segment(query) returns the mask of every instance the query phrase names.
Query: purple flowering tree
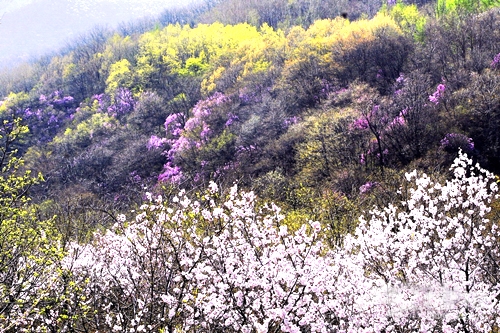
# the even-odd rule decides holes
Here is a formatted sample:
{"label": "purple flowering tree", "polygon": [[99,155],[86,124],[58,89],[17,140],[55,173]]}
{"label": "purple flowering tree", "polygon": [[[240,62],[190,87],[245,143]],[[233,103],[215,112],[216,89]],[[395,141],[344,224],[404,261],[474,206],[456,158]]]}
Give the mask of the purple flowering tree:
{"label": "purple flowering tree", "polygon": [[107,112],[112,116],[120,119],[125,115],[129,114],[134,108],[136,104],[136,102],[131,91],[125,88],[119,88],[114,96],[114,101],[112,101],[111,105],[107,108]]}
{"label": "purple flowering tree", "polygon": [[491,68],[496,69],[500,68],[500,53],[498,53],[493,59],[490,65]]}
{"label": "purple flowering tree", "polygon": [[452,153],[456,153],[460,150],[468,154],[474,153],[474,143],[472,139],[463,134],[457,133],[449,133],[440,141],[441,144],[441,148],[446,151]]}
{"label": "purple flowering tree", "polygon": [[212,165],[219,162],[210,156],[210,151],[217,147],[223,147],[224,143],[215,145],[215,146],[208,144],[215,141],[222,141],[228,136],[229,130],[238,119],[238,116],[232,113],[226,114],[224,106],[230,102],[230,98],[218,92],[204,100],[199,101],[193,108],[191,112],[191,116],[187,118],[181,113],[174,113],[169,115],[166,119],[164,124],[167,138],[168,148],[163,154],[167,157],[167,162],[162,173],[159,177],[160,181],[174,181],[177,183],[186,177],[187,173],[192,180],[197,182],[202,180],[202,173],[206,176],[210,171],[206,161],[211,161]]}
{"label": "purple flowering tree", "polygon": [[28,107],[19,112],[20,116],[25,120],[31,131],[34,135],[32,136],[40,143],[45,143],[51,141],[61,128],[71,121],[76,111],[74,97],[66,95],[61,91],[55,91],[48,95],[41,94],[39,97],[38,102],[33,103]]}
{"label": "purple flowering tree", "polygon": [[429,101],[437,105],[444,95],[446,88],[447,87],[443,84],[439,84],[436,89],[436,90],[433,94],[429,96]]}
{"label": "purple flowering tree", "polygon": [[366,154],[363,153],[360,162],[364,165],[367,156],[373,156],[378,162],[379,167],[382,173],[386,162],[384,157],[386,149],[385,134],[392,126],[396,126],[396,124],[391,124],[396,120],[392,120],[387,106],[387,101],[383,100],[375,90],[362,85],[353,87],[352,92],[354,95],[354,103],[360,115],[351,125],[351,130],[356,131],[367,131],[371,134],[372,138],[370,142],[370,147]]}
{"label": "purple flowering tree", "polygon": [[385,143],[389,153],[390,157],[394,162],[406,164],[425,155],[425,154],[431,147],[435,147],[444,134],[441,131],[442,126],[440,108],[446,108],[446,104],[444,99],[446,87],[442,84],[438,85],[435,92],[429,97],[430,80],[428,76],[417,72],[404,76],[401,81],[396,84],[398,93],[394,95],[389,106],[390,121],[385,134]]}

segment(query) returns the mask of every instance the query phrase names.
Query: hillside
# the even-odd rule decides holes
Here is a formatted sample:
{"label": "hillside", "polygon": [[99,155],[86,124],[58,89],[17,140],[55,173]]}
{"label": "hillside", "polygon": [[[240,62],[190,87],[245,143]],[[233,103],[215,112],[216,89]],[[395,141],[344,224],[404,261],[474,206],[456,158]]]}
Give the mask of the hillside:
{"label": "hillside", "polygon": [[[19,252],[5,252],[1,269],[0,327],[9,331],[40,329],[56,332],[131,331],[180,331],[305,332],[361,330],[369,326],[372,331],[498,332],[499,244],[495,172],[500,172],[500,12],[497,2],[449,1],[383,4],[376,1],[220,1],[208,1],[162,13],[157,24],[122,27],[119,31],[95,30],[53,57],[26,64],[0,77],[1,160],[3,192],[0,213],[4,237],[0,244],[19,244]],[[437,295],[464,287],[466,292],[454,295],[457,304],[471,298],[475,303],[447,311],[420,300],[426,282]],[[395,304],[399,314],[376,313],[377,304],[367,300],[381,296],[384,283],[410,295]],[[282,278],[269,272],[266,261],[286,272],[300,272]],[[33,260],[33,264],[16,266],[10,258]],[[10,280],[17,274],[26,280],[18,285]],[[363,281],[365,290],[344,281]],[[239,279],[256,273],[253,284]],[[433,309],[417,311],[419,301]],[[257,288],[270,282],[273,292]],[[55,262],[61,275],[50,274]],[[489,171],[469,168],[477,163]],[[452,276],[465,273],[465,282]]]}

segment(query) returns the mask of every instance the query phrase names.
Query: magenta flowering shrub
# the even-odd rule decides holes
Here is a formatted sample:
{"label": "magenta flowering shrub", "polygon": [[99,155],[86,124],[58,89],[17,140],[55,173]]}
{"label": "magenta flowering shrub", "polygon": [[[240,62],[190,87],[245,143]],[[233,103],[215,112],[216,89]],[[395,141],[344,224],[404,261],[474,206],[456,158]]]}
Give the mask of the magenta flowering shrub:
{"label": "magenta flowering shrub", "polygon": [[167,136],[171,136],[175,138],[177,138],[182,132],[183,125],[184,121],[184,115],[180,113],[173,113],[168,116],[165,120],[164,125]]}
{"label": "magenta flowering shrub", "polygon": [[[221,93],[217,92],[211,96],[198,102],[193,108],[190,117],[186,117],[181,113],[170,114],[166,119],[164,125],[167,137],[168,149],[162,153],[168,158],[163,171],[159,176],[157,180],[178,184],[186,178],[184,174],[189,174],[192,181],[197,182],[204,180],[209,171],[204,165],[200,171],[196,167],[203,161],[209,161],[216,166],[220,161],[214,160],[212,150],[223,150],[231,141],[229,129],[239,119],[237,115],[225,112],[224,106],[230,102],[230,98]],[[218,151],[214,154],[224,155]],[[211,172],[215,169],[212,165]]]}
{"label": "magenta flowering shrub", "polygon": [[198,131],[201,140],[206,141],[208,140],[212,132],[207,122],[208,118],[212,115],[213,108],[225,103],[230,99],[221,93],[217,92],[215,94],[204,100],[200,101],[196,104],[192,110],[192,116],[186,122],[184,129],[186,131]]}
{"label": "magenta flowering shrub", "polygon": [[113,98],[105,93],[93,95],[91,99],[90,99],[93,110],[96,112],[108,113],[111,117],[119,118],[132,112],[136,105],[137,104],[131,91],[125,88],[118,88]]}
{"label": "magenta flowering shrub", "polygon": [[117,91],[111,104],[107,109],[107,112],[112,116],[118,118],[122,117],[122,116],[130,113],[134,109],[136,102],[131,91],[125,88],[119,88]]}
{"label": "magenta flowering shrub", "polygon": [[469,154],[473,153],[474,149],[474,143],[472,139],[463,134],[457,133],[447,133],[445,137],[440,141],[441,147],[444,150],[448,152],[455,153],[459,151],[460,149],[465,152]]}
{"label": "magenta flowering shrub", "polygon": [[498,53],[493,59],[490,65],[490,67],[494,69],[498,69],[500,66],[500,53]]}
{"label": "magenta flowering shrub", "polygon": [[160,138],[155,135],[152,135],[148,141],[146,146],[148,150],[153,150],[161,148],[163,145],[167,143],[167,139],[165,138]]}
{"label": "magenta flowering shrub", "polygon": [[37,102],[32,103],[30,107],[20,109],[15,112],[17,115],[23,118],[33,134],[33,138],[39,143],[46,143],[52,140],[59,130],[65,126],[72,118],[75,112],[74,97],[65,95],[62,91],[55,91],[48,95],[41,94]]}
{"label": "magenta flowering shrub", "polygon": [[369,181],[364,184],[359,188],[359,192],[360,194],[364,194],[368,193],[379,184],[377,182]]}
{"label": "magenta flowering shrub", "polygon": [[[406,76],[400,76],[394,87],[396,94],[390,99],[371,94],[358,99],[362,115],[365,121],[358,120],[352,127],[360,129],[364,128],[371,133],[377,144],[370,148],[371,153],[378,161],[380,166],[400,164],[406,164],[425,155],[430,148],[437,145],[442,137],[438,126],[440,119],[438,108],[445,107],[444,98],[445,85],[438,85],[437,90],[430,98],[433,103],[429,103],[429,89],[430,81],[428,76],[417,73]],[[371,155],[366,152],[367,158]],[[434,103],[439,103],[438,107]]]}
{"label": "magenta flowering shrub", "polygon": [[163,182],[169,182],[173,184],[177,184],[181,183],[184,179],[183,173],[180,167],[178,166],[172,165],[172,162],[168,162],[164,165],[162,173],[158,176],[158,181]]}
{"label": "magenta flowering shrub", "polygon": [[415,171],[405,176],[412,186],[402,192],[403,201],[383,208],[376,208],[360,221],[355,233],[346,237],[342,247],[328,248],[320,235],[323,226],[318,222],[309,222],[293,230],[289,229],[279,208],[272,204],[258,208],[255,194],[238,191],[235,185],[223,201],[215,183],[210,183],[208,193],[198,200],[191,200],[183,190],[169,202],[150,196],[131,222],[121,215],[112,230],[96,233],[94,244],[73,246],[64,264],[81,283],[82,305],[89,310],[78,322],[90,331],[147,332],[164,330],[170,332],[413,332],[492,332],[500,323],[499,294],[500,229],[486,218],[490,204],[497,196],[495,178],[461,153],[452,166],[454,178],[443,184],[436,183],[424,174],[419,177]]}
{"label": "magenta flowering shrub", "polygon": [[94,108],[96,112],[106,112],[111,103],[111,100],[109,95],[103,93],[101,94],[97,94],[92,96],[90,100],[95,106]]}
{"label": "magenta flowering shrub", "polygon": [[[371,134],[366,138],[371,138],[367,145],[367,150],[361,154],[360,161],[360,165],[365,165],[368,157],[378,162],[381,168],[387,164],[389,152],[390,142],[394,137],[399,136],[401,132],[407,130],[407,123],[406,118],[408,114],[406,109],[400,111],[398,115],[394,117],[391,114],[390,106],[383,104],[377,104],[373,105],[369,105],[361,109],[361,115],[350,124],[349,129],[354,132],[365,132]],[[367,101],[361,101],[364,105]],[[364,96],[359,99],[364,99]]]}
{"label": "magenta flowering shrub", "polygon": [[435,104],[438,104],[440,100],[444,95],[445,89],[446,91],[446,86],[443,84],[439,84],[436,89],[436,90],[433,94],[429,96],[429,101]]}

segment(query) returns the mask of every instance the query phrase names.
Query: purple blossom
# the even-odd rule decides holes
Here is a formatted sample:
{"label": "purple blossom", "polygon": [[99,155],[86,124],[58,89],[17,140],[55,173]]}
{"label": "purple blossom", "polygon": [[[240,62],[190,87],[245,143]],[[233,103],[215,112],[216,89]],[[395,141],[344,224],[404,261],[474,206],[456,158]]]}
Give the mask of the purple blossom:
{"label": "purple blossom", "polygon": [[242,104],[249,104],[252,99],[252,98],[247,92],[246,94],[246,90],[243,90],[245,91],[239,93],[239,97],[241,105]]}
{"label": "purple blossom", "polygon": [[94,95],[92,96],[92,100],[97,101],[98,105],[98,109],[95,111],[99,112],[102,112],[107,111],[108,106],[110,103],[110,98],[108,95],[104,94],[97,94],[99,95]]}
{"label": "purple blossom", "polygon": [[322,80],[321,81],[321,96],[324,97],[325,97],[334,90],[334,86],[331,85],[330,82],[324,79]]}
{"label": "purple blossom", "polygon": [[182,136],[177,139],[172,141],[170,150],[169,150],[165,153],[164,153],[170,160],[174,159],[176,154],[183,151],[193,147],[193,143],[185,137],[183,136]]}
{"label": "purple blossom", "polygon": [[48,124],[58,123],[58,120],[56,116],[55,115],[51,115],[48,121]]}
{"label": "purple blossom", "polygon": [[93,100],[97,100],[98,101],[99,105],[103,105],[106,99],[106,98],[105,94],[95,94],[97,95],[93,95],[92,98]]}
{"label": "purple blossom", "polygon": [[126,114],[130,112],[134,109],[136,103],[131,92],[125,88],[120,88],[115,96],[115,100],[113,104],[107,108],[108,113],[114,116],[120,116]]}
{"label": "purple blossom", "polygon": [[34,113],[32,112],[30,108],[26,108],[24,111],[24,116],[27,118],[31,117]]}
{"label": "purple blossom", "polygon": [[197,172],[193,178],[193,181],[196,183],[198,183],[201,179],[202,178],[200,174],[200,173]]}
{"label": "purple blossom", "polygon": [[370,181],[366,183],[359,188],[360,194],[364,194],[369,192],[375,187],[379,184],[376,182],[375,182]]}
{"label": "purple blossom", "polygon": [[164,169],[163,173],[158,176],[158,181],[161,182],[169,182],[171,183],[178,184],[182,181],[183,177],[183,174],[180,167],[178,166],[173,166],[170,161],[168,163],[164,165]]}
{"label": "purple blossom", "polygon": [[192,131],[193,130],[201,124],[201,120],[199,118],[195,117],[191,118],[189,118],[185,124],[184,128],[188,131]]}
{"label": "purple blossom", "polygon": [[365,155],[363,152],[360,156],[360,163],[361,165],[365,165],[366,162]]}
{"label": "purple blossom", "polygon": [[139,183],[142,179],[139,174],[138,174],[136,170],[134,170],[134,171],[130,173],[131,180],[135,183]]}
{"label": "purple blossom", "polygon": [[233,114],[234,113],[229,113],[228,115],[228,119],[225,124],[226,127],[228,127],[232,125],[234,121],[239,119],[239,117],[238,116]]}
{"label": "purple blossom", "polygon": [[58,105],[62,106],[70,104],[74,101],[74,98],[71,96],[65,96],[62,98],[57,98],[52,101],[53,105]]}
{"label": "purple blossom", "polygon": [[498,53],[493,59],[490,66],[495,69],[500,68],[500,53]]}
{"label": "purple blossom", "polygon": [[210,115],[213,107],[220,105],[229,101],[229,98],[220,92],[216,92],[215,94],[211,96],[204,100],[198,102],[193,108],[193,116],[196,118],[202,118]]}
{"label": "purple blossom", "polygon": [[[245,105],[252,103],[260,102],[261,98],[260,97],[256,92],[252,91],[249,92],[247,88],[244,88],[239,91],[239,95],[238,95],[240,102],[240,104]],[[267,91],[270,91],[270,88],[267,88]]]}
{"label": "purple blossom", "polygon": [[249,152],[250,152],[257,149],[256,148],[254,145],[251,145],[247,146],[240,146],[236,147],[236,150],[238,154]]}
{"label": "purple blossom", "polygon": [[203,127],[201,133],[200,131],[200,135],[201,139],[206,140],[208,139],[211,132],[210,128],[209,127],[206,123],[203,123]]}
{"label": "purple blossom", "polygon": [[404,117],[400,115],[398,116],[392,120],[392,121],[389,125],[390,128],[393,128],[406,125],[406,122]]}
{"label": "purple blossom", "polygon": [[154,150],[159,148],[165,144],[166,142],[167,144],[167,139],[165,138],[160,138],[154,135],[152,135],[148,141],[147,145],[146,145],[148,150]]}
{"label": "purple blossom", "polygon": [[42,111],[41,109],[37,109],[36,113],[35,111],[35,115],[36,115],[38,120],[41,120],[42,118]]}
{"label": "purple blossom", "polygon": [[368,128],[369,128],[369,124],[367,119],[364,117],[360,117],[362,118],[358,118],[352,125],[352,127],[353,129],[364,130]]}
{"label": "purple blossom", "polygon": [[170,114],[166,119],[164,125],[165,129],[167,133],[171,132],[170,133],[175,136],[179,136],[182,132],[182,124],[181,122],[183,118],[183,114],[179,113],[174,113],[176,114]]}
{"label": "purple blossom", "polygon": [[300,119],[299,117],[295,116],[287,118],[283,121],[283,125],[287,128],[290,127],[290,126],[298,123]]}
{"label": "purple blossom", "polygon": [[455,153],[460,149],[466,153],[470,153],[474,151],[474,143],[472,139],[462,134],[456,133],[448,133],[440,142],[442,149],[448,152]]}
{"label": "purple blossom", "polygon": [[439,101],[443,96],[446,89],[445,85],[443,84],[439,84],[437,87],[436,91],[431,95],[429,97],[429,101],[437,105],[439,102]]}

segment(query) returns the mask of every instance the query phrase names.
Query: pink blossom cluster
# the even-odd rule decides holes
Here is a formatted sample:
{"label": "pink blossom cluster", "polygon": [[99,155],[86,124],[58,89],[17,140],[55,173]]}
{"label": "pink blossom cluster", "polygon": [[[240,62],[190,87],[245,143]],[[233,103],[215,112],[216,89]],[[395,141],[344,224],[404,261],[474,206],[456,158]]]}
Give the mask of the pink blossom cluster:
{"label": "pink blossom cluster", "polygon": [[[185,120],[184,115],[177,113],[169,115],[166,119],[164,124],[167,135],[170,139],[166,140],[170,147],[168,150],[163,153],[168,159],[163,171],[159,176],[158,180],[177,183],[183,179],[181,168],[176,163],[176,158],[185,151],[192,148],[196,150],[200,148],[213,137],[215,132],[210,126],[210,117],[214,108],[231,100],[221,92],[216,93],[204,100],[199,101],[193,108],[191,117]],[[232,122],[238,119],[237,115],[230,114],[229,118],[226,122],[225,127],[230,126]],[[199,175],[194,178],[200,179]]]}
{"label": "pink blossom cluster", "polygon": [[475,165],[462,153],[451,166],[455,177],[441,185],[424,174],[419,177],[413,172],[406,175],[411,188],[399,194],[405,199],[381,209],[376,208],[361,220],[354,234],[345,236],[343,247],[328,248],[322,240],[320,222],[309,222],[292,231],[284,222],[284,217],[279,208],[272,204],[259,208],[254,193],[238,192],[236,185],[222,202],[218,187],[213,181],[201,201],[190,200],[183,191],[169,202],[148,195],[149,203],[143,205],[135,219],[127,222],[121,215],[113,229],[95,234],[95,243],[87,245],[74,244],[64,264],[82,283],[84,304],[94,316],[87,324],[91,331],[139,332],[144,331],[195,332],[417,332],[492,332],[500,323],[499,294],[500,231],[498,225],[487,220],[489,205],[496,197],[497,187],[493,175]]}
{"label": "pink blossom cluster", "polygon": [[175,137],[178,137],[182,132],[183,125],[182,127],[182,125],[184,118],[183,114],[179,113],[173,113],[175,114],[170,114],[166,119],[164,124],[165,130],[167,133],[167,135],[170,134]]}
{"label": "pink blossom cluster", "polygon": [[146,145],[148,150],[151,150],[158,149],[164,145],[166,142],[167,144],[167,139],[165,138],[159,138],[158,136],[154,135],[152,135],[148,141],[147,145]]}
{"label": "pink blossom cluster", "polygon": [[223,93],[217,92],[209,98],[198,102],[194,107],[192,111],[192,117],[186,122],[185,126],[185,130],[191,131],[198,127],[202,127],[204,132],[208,133],[209,131],[208,125],[204,122],[204,118],[208,117],[212,112],[213,107],[226,103],[229,99]]}
{"label": "pink blossom cluster", "polygon": [[429,101],[435,104],[438,104],[440,99],[444,96],[444,93],[446,89],[446,86],[443,84],[439,84],[437,87],[436,91],[431,95],[429,97]]}
{"label": "pink blossom cluster", "polygon": [[495,55],[490,65],[492,68],[496,69],[500,67],[500,53],[499,53]]}
{"label": "pink blossom cluster", "polygon": [[178,166],[172,165],[172,163],[171,162],[167,162],[164,166],[163,172],[158,176],[158,181],[163,182],[163,181],[167,181],[174,184],[179,184],[184,178],[181,168]]}

